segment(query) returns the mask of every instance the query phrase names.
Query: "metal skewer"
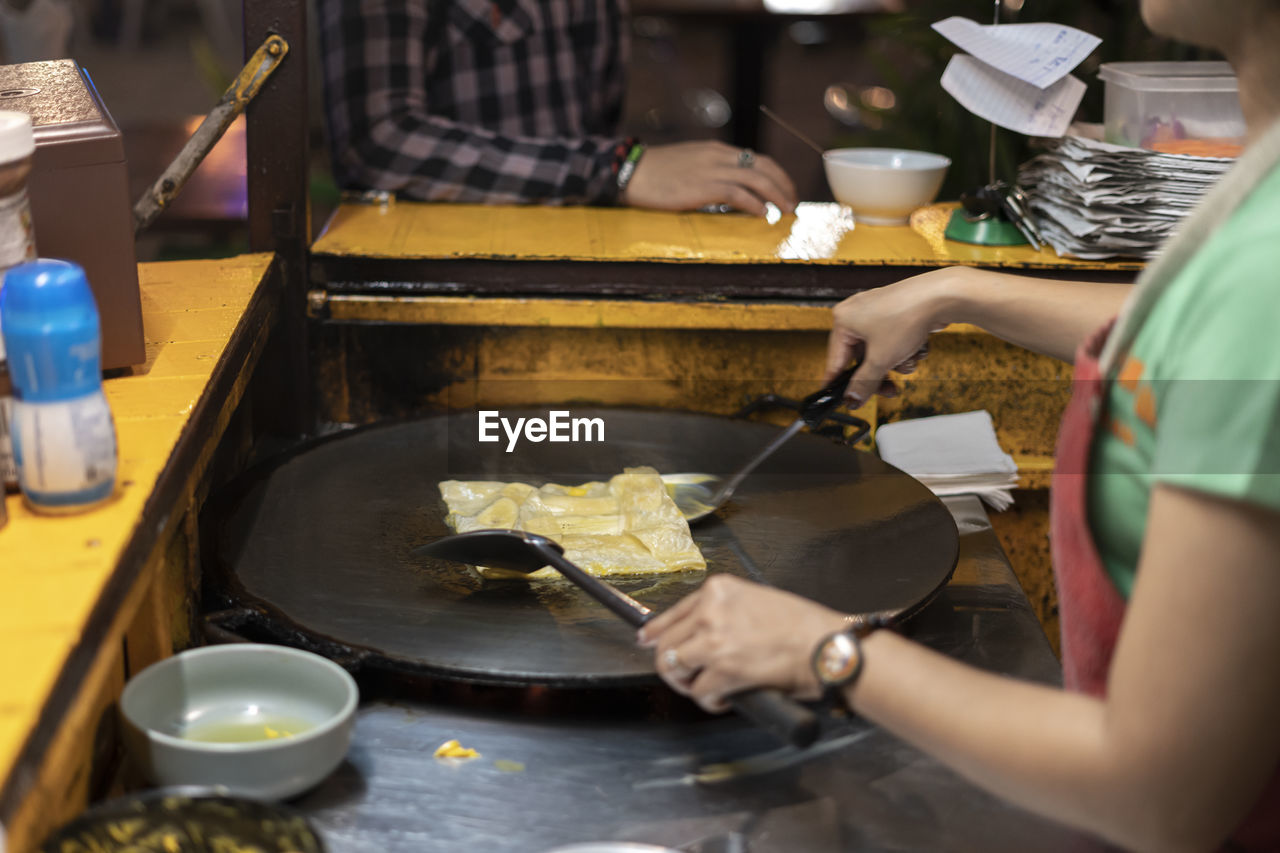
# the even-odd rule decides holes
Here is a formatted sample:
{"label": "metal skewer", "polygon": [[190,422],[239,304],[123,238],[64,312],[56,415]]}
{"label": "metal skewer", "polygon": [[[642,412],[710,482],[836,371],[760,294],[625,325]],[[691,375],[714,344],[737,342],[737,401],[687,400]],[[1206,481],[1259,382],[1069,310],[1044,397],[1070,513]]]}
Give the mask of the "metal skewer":
{"label": "metal skewer", "polygon": [[[993,186],[996,182],[996,154],[997,150],[996,139],[996,124],[990,121],[989,144],[989,184]],[[1000,21],[1000,10],[1002,0],[994,0],[993,25],[999,25]]]}
{"label": "metal skewer", "polygon": [[824,154],[824,149],[809,137],[792,125],[766,106],[760,104],[759,108],[762,113],[774,121],[784,129],[814,150],[820,155]]}

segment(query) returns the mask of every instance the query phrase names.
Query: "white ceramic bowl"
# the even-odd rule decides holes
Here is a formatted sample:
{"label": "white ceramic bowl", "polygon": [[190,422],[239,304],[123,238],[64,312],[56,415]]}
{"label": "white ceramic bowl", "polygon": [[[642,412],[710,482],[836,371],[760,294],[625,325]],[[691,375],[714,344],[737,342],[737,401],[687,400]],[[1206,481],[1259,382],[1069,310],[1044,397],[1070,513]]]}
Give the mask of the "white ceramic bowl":
{"label": "white ceramic bowl", "polygon": [[[162,786],[194,786],[225,789],[231,795],[270,800],[288,798],[316,785],[341,763],[349,746],[358,699],[357,685],[345,670],[322,656],[290,648],[260,644],[229,644],[189,650],[148,667],[128,682],[120,699],[127,747],[151,781]],[[232,740],[224,743],[201,739],[208,737]]]}
{"label": "white ceramic bowl", "polygon": [[823,156],[825,172],[832,192],[837,201],[850,207],[857,222],[875,225],[905,225],[912,211],[933,201],[940,187],[951,162],[949,158],[938,154],[900,149],[870,148],[847,148],[826,151]]}
{"label": "white ceramic bowl", "polygon": [[547,853],[681,853],[677,849],[669,847],[660,847],[656,844],[638,844],[633,841],[585,841],[581,844],[571,844],[566,847],[558,847],[553,850],[547,850]]}

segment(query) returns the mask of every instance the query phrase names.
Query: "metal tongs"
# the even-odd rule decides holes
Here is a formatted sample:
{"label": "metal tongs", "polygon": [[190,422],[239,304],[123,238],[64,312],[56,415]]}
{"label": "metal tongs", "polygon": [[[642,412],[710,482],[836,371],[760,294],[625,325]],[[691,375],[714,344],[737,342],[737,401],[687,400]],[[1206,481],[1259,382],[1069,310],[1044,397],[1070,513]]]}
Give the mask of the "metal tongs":
{"label": "metal tongs", "polygon": [[[723,480],[715,475],[703,473],[676,473],[663,475],[662,479],[678,508],[691,524],[706,518],[728,502],[737,488],[749,474],[807,425],[812,430],[816,429],[840,402],[846,387],[860,364],[857,360],[821,389],[806,397],[801,403],[798,418],[728,478]],[[713,491],[711,486],[718,482],[720,486]]]}
{"label": "metal tongs", "polygon": [[[637,630],[656,615],[652,610],[606,582],[587,573],[564,557],[562,547],[549,538],[527,532],[510,530],[478,530],[445,537],[415,549],[416,554],[472,565],[490,566],[529,574],[545,566],[551,566],[593,598]],[[799,747],[807,747],[817,739],[819,729],[817,717],[812,711],[774,689],[761,688],[745,691],[729,697],[728,702],[735,711],[786,743]]]}

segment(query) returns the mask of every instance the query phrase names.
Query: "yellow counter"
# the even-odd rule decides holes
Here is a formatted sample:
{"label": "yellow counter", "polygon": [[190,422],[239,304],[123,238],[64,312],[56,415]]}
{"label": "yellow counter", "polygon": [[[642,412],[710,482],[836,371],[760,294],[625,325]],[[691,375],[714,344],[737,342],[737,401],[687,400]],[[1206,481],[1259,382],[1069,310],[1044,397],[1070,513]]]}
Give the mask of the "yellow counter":
{"label": "yellow counter", "polygon": [[813,264],[839,266],[942,266],[955,264],[1066,271],[1137,271],[1141,262],[1083,261],[1059,258],[1051,249],[1036,251],[1028,246],[982,247],[944,240],[943,233],[955,204],[935,204],[914,212],[909,226],[881,227],[855,224],[848,209],[833,203],[801,203],[795,215],[782,216],[775,222],[742,214],[675,213],[627,208],[494,206],[393,201],[387,204],[345,204],[338,209],[313,247],[314,255],[351,258],[444,259],[732,264]]}
{"label": "yellow counter", "polygon": [[[157,601],[145,632],[137,619],[158,592],[151,573],[164,563],[152,553],[170,546],[174,529],[183,524],[194,486],[244,388],[244,377],[262,347],[275,303],[261,286],[273,257],[260,253],[224,260],[142,264],[139,271],[148,360],[127,375],[107,379],[104,388],[115,418],[119,452],[118,485],[110,502],[94,511],[70,517],[43,517],[33,514],[16,495],[5,499],[10,521],[0,532],[0,819],[8,827],[10,851],[28,850],[51,827],[83,807],[87,780],[84,749],[130,666],[136,668],[168,653],[173,638],[168,621],[173,610]],[[122,639],[128,634],[131,642],[126,656]]]}

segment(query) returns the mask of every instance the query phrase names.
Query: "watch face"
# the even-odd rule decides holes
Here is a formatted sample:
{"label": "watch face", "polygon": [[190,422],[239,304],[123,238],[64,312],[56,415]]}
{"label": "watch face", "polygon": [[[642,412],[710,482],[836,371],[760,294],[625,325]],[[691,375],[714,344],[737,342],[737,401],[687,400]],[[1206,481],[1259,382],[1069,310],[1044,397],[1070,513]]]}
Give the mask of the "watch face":
{"label": "watch face", "polygon": [[841,684],[846,682],[856,674],[860,663],[860,653],[855,639],[846,633],[838,633],[827,639],[819,648],[814,660],[814,668],[820,681],[825,684]]}

